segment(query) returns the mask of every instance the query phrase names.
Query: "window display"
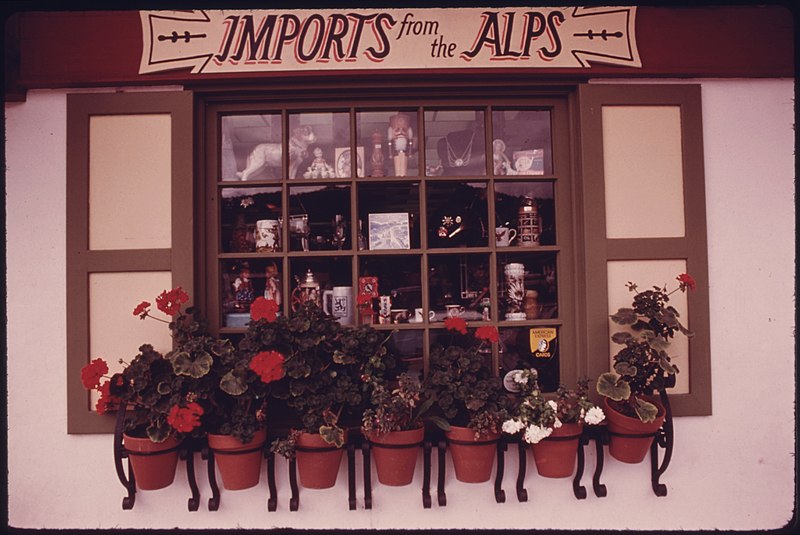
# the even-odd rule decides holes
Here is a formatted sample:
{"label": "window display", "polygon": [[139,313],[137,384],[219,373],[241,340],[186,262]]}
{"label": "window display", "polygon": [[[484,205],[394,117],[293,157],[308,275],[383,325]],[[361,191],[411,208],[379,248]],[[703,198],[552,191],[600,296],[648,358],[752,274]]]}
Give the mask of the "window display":
{"label": "window display", "polygon": [[[217,288],[220,327],[230,336],[240,336],[255,296],[272,296],[290,316],[302,302],[312,301],[343,324],[370,323],[382,329],[396,330],[393,340],[403,357],[425,367],[431,345],[449,318],[504,327],[506,333],[563,328],[564,319],[557,281],[564,251],[558,222],[570,213],[558,207],[557,189],[569,186],[563,174],[555,174],[552,141],[553,105],[536,108],[469,105],[445,107],[405,101],[398,107],[383,102],[373,109],[363,103],[320,112],[279,106],[257,113],[227,112],[221,104],[219,130],[209,136],[221,148],[217,180],[209,187],[220,226],[209,231],[218,235],[219,282]],[[542,337],[552,350],[557,338]],[[501,366],[500,354],[494,353],[495,370]]]}

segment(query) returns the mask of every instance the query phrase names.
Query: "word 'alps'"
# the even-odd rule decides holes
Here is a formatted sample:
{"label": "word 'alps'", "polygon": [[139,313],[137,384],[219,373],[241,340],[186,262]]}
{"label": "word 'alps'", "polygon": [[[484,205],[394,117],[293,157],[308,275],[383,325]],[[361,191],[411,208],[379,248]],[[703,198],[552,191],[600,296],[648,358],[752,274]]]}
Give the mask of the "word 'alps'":
{"label": "word 'alps'", "polygon": [[280,62],[288,47],[298,62],[304,63],[312,61],[353,61],[362,50],[362,40],[371,40],[372,35],[376,40],[363,48],[363,53],[372,61],[380,61],[390,53],[389,41],[386,31],[397,23],[389,14],[349,14],[333,14],[326,17],[315,13],[303,19],[293,14],[269,15],[256,19],[251,15],[225,17],[227,28],[220,51],[214,58],[219,64],[228,61],[263,61]]}

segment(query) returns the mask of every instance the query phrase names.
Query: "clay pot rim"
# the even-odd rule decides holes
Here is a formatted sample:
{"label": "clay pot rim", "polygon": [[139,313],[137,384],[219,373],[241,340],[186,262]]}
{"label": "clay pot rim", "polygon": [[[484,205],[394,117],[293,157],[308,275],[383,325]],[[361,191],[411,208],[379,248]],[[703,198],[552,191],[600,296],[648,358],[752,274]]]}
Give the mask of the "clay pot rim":
{"label": "clay pot rim", "polygon": [[[622,419],[634,421],[641,423],[644,423],[637,417],[632,417],[625,414],[616,409],[610,402],[614,401],[607,397],[603,397],[603,402],[604,408],[614,412],[616,416],[620,417]],[[643,395],[639,395],[639,397],[654,404],[657,408],[656,420],[666,415],[666,409],[659,399],[652,396]]]}

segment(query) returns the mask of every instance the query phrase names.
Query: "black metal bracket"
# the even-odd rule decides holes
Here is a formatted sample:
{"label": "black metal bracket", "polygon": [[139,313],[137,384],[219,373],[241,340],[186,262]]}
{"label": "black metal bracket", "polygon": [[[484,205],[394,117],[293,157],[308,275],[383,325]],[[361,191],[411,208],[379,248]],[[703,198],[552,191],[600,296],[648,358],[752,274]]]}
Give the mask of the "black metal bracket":
{"label": "black metal bracket", "polygon": [[269,512],[273,512],[277,510],[277,492],[275,476],[275,455],[265,443],[264,453],[267,463],[267,476],[269,492],[269,497],[267,503],[267,508]]}
{"label": "black metal bracket", "polygon": [[527,467],[527,451],[528,447],[526,442],[520,439],[517,443],[518,447],[519,468],[516,487],[517,498],[519,502],[528,502],[528,492],[524,487],[524,483]]}
{"label": "black metal bracket", "polygon": [[296,458],[292,457],[289,461],[289,480],[291,492],[290,503],[290,511],[294,512],[299,509],[299,490],[297,480]]}
{"label": "black metal bracket", "polygon": [[212,496],[208,501],[208,511],[217,511],[220,503],[220,492],[218,484],[216,480],[216,475],[214,453],[212,449],[207,444],[203,446],[201,453],[201,458],[207,461],[207,471],[209,483],[212,492]]}
{"label": "black metal bracket", "polygon": [[431,508],[432,502],[430,492],[431,466],[431,461],[432,441],[425,439],[423,446],[423,484],[422,493],[423,507],[427,509]]}
{"label": "black metal bracket", "polygon": [[371,477],[371,442],[364,437],[361,444],[363,467],[364,502],[366,510],[372,509]]}
{"label": "black metal bracket", "polygon": [[357,505],[356,500],[355,461],[355,442],[352,440],[347,443],[348,479],[348,498],[349,510],[355,510]]}
{"label": "black metal bracket", "polygon": [[438,506],[446,506],[447,501],[444,488],[445,486],[446,458],[445,454],[447,447],[447,443],[445,439],[440,439],[437,444],[438,456],[438,477],[437,494]]}
{"label": "black metal bracket", "polygon": [[497,467],[494,488],[495,499],[497,503],[505,503],[505,493],[502,487],[502,483],[504,472],[504,455],[507,448],[507,443],[505,437],[501,437],[497,442],[496,449],[497,447],[496,464]]}
{"label": "black metal bracket", "polygon": [[[117,412],[115,427],[113,448],[115,467],[118,478],[127,491],[127,495],[122,499],[122,510],[128,510],[132,509],[135,503],[135,495],[136,493],[135,480],[130,460],[124,447],[122,433],[126,408],[125,406],[120,406]],[[123,466],[123,459],[127,459],[127,477]]]}
{"label": "black metal bracket", "polygon": [[[663,497],[667,495],[667,487],[662,483],[659,480],[668,467],[672,456],[674,435],[673,427],[672,412],[667,393],[664,388],[660,392],[660,399],[666,410],[666,414],[664,422],[655,436],[650,448],[651,460],[651,483],[653,491],[657,497]],[[659,447],[665,450],[661,466],[658,465],[658,451]]]}

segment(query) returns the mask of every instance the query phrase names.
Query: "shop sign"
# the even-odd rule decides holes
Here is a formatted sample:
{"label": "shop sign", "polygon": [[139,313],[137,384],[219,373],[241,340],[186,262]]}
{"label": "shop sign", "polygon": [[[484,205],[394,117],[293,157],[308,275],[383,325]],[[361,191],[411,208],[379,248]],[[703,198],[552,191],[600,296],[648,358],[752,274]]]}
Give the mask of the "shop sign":
{"label": "shop sign", "polygon": [[143,49],[139,74],[190,68],[193,74],[313,70],[492,68],[590,68],[595,64],[615,65],[641,68],[635,37],[636,7],[516,8],[452,8],[367,10],[235,10],[141,11]]}

